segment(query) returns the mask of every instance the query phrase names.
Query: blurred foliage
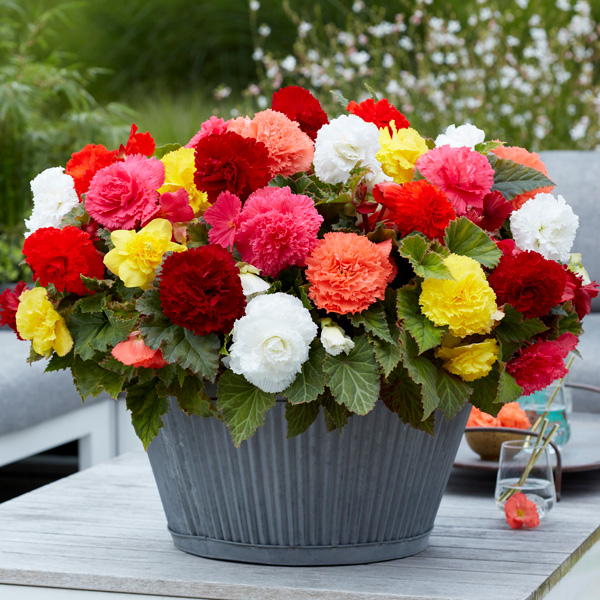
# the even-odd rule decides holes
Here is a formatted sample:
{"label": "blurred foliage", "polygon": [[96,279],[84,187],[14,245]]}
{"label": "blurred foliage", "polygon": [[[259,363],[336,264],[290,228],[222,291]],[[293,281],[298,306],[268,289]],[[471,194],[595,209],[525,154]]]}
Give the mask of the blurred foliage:
{"label": "blurred foliage", "polygon": [[115,103],[100,105],[87,89],[89,84],[101,72],[92,68],[78,68],[74,63],[74,57],[59,51],[57,24],[65,26],[68,22],[69,13],[80,5],[69,3],[61,3],[49,8],[31,3],[0,0],[0,224],[10,227],[18,223],[29,207],[31,194],[28,188],[29,180],[43,169],[55,165],[64,165],[68,156],[91,140],[113,145],[127,133],[127,122],[131,120],[131,113],[125,106]]}
{"label": "blurred foliage", "polygon": [[24,256],[22,255],[23,235],[23,227],[17,227],[7,231],[0,230],[0,283],[5,282],[12,282],[22,280],[31,281],[32,277],[30,268],[24,262]]}

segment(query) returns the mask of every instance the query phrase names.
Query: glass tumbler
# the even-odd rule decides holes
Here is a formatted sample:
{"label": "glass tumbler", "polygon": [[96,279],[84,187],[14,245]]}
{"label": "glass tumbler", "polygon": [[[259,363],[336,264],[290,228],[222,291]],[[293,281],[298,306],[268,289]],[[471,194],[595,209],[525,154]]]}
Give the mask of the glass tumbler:
{"label": "glass tumbler", "polygon": [[540,520],[544,518],[554,505],[556,501],[556,492],[552,468],[552,459],[548,448],[543,449],[530,471],[526,473],[530,459],[535,448],[535,439],[530,440],[524,439],[520,440],[503,442],[501,446],[497,479],[495,491],[495,497],[498,508],[503,511],[508,491],[521,492],[531,501],[535,503]]}

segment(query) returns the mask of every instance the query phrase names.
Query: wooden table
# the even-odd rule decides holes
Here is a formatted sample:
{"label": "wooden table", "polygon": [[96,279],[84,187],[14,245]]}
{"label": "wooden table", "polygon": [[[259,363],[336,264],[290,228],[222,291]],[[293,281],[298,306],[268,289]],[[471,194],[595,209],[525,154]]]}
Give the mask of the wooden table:
{"label": "wooden table", "polygon": [[[365,566],[308,568],[272,567],[214,561],[188,555],[176,549],[172,544],[146,456],[138,450],[0,505],[0,599],[5,600],[26,599],[89,600],[124,599],[123,594],[137,594],[136,599],[160,597],[241,600],[335,599],[350,600],[434,599],[439,600],[521,600],[542,598],[600,536],[600,472],[566,474],[562,500],[536,530],[511,530],[493,503],[494,474],[459,470],[454,472],[438,516],[429,548],[418,556]],[[568,600],[577,598],[569,593]]]}

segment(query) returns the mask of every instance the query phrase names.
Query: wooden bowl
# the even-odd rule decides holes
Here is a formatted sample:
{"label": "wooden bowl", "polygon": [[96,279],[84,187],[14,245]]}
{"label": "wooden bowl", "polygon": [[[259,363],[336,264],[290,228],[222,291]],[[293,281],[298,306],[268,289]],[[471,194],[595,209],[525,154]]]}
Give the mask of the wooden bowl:
{"label": "wooden bowl", "polygon": [[467,428],[465,431],[465,437],[468,444],[472,450],[480,456],[482,460],[491,461],[498,461],[502,442],[507,441],[524,439],[526,430],[510,428],[492,428],[479,427],[475,428]]}

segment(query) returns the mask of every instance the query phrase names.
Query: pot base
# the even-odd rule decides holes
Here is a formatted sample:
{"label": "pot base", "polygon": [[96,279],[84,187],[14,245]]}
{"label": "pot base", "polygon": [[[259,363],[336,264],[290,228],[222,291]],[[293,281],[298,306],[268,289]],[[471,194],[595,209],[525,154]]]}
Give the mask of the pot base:
{"label": "pot base", "polygon": [[416,554],[426,549],[431,531],[412,538],[391,541],[334,546],[273,546],[247,544],[213,539],[201,536],[181,535],[170,530],[175,546],[179,549],[188,553],[206,558],[248,563],[282,566],[326,566],[364,564],[402,558]]}

